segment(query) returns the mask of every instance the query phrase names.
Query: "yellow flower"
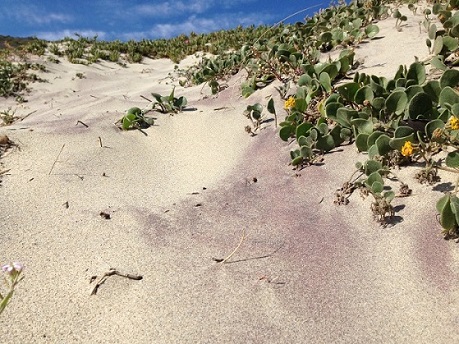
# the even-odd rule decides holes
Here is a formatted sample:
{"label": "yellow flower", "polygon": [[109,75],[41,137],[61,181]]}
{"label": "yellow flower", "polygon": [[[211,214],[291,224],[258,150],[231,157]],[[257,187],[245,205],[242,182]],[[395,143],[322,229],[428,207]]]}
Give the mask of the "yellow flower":
{"label": "yellow flower", "polygon": [[451,128],[451,129],[456,130],[458,130],[459,128],[459,119],[457,117],[453,116],[452,115],[449,119],[449,124]]}
{"label": "yellow flower", "polygon": [[406,157],[411,156],[413,153],[413,147],[411,142],[407,140],[401,149],[401,154]]}
{"label": "yellow flower", "polygon": [[290,109],[294,107],[295,105],[295,98],[291,96],[292,97],[290,97],[285,101],[284,106],[285,109]]}

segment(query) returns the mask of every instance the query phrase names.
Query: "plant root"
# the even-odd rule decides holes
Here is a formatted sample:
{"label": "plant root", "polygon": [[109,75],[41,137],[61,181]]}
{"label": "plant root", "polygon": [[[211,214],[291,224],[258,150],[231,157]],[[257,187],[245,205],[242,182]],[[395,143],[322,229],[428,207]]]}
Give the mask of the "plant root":
{"label": "plant root", "polygon": [[[122,273],[117,270],[113,268],[109,268],[111,269],[103,275],[99,279],[93,288],[91,292],[91,295],[96,295],[97,292],[99,287],[106,281],[108,277],[115,275],[116,275],[130,279],[135,280],[140,280],[144,279],[142,275],[136,275],[132,274]],[[92,276],[90,282],[91,284],[96,278],[97,280],[97,276]]]}

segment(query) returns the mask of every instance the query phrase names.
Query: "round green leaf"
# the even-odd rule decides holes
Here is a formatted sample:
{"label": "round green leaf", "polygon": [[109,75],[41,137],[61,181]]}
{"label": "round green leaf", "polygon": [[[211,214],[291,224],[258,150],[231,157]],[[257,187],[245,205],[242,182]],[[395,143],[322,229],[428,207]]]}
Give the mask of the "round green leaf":
{"label": "round green leaf", "polygon": [[383,180],[379,172],[378,173],[377,171],[370,174],[365,182],[366,185],[370,187],[374,184],[372,183],[378,182],[382,184],[384,184]]}
{"label": "round green leaf", "polygon": [[335,145],[333,137],[329,134],[323,136],[318,139],[316,144],[316,148],[322,151],[327,152],[335,148]]}
{"label": "round green leaf", "polygon": [[379,137],[378,138],[375,143],[378,149],[378,152],[380,156],[382,156],[386,154],[392,150],[390,146],[390,137],[384,134]]}
{"label": "round green leaf", "polygon": [[376,144],[372,144],[374,145],[369,146],[367,153],[368,153],[368,157],[371,159],[373,159],[378,156],[380,155],[377,148]]}
{"label": "round green leaf", "polygon": [[442,89],[448,86],[454,88],[458,86],[459,84],[459,70],[453,69],[447,69],[443,74],[440,79],[440,86]]}
{"label": "round green leaf", "polygon": [[295,134],[297,138],[301,137],[302,136],[308,136],[306,135],[313,126],[311,123],[307,122],[303,122],[303,123],[297,126]]}
{"label": "round green leaf", "polygon": [[434,56],[431,60],[431,66],[437,69],[444,71],[448,68],[447,67],[444,63],[442,58],[439,56]]}
{"label": "round green leaf", "polygon": [[[443,41],[444,45],[448,50],[449,51],[455,51],[458,47],[459,44],[458,39],[459,36],[452,37],[450,36],[444,36]],[[457,24],[459,30],[459,23],[458,25]]]}
{"label": "round green leaf", "polygon": [[450,198],[450,206],[452,211],[455,216],[456,223],[455,224],[455,225],[459,224],[459,199],[457,196],[453,195],[451,195]]}
{"label": "round green leaf", "polygon": [[395,195],[394,191],[390,190],[391,191],[386,191],[383,195],[383,196],[386,200],[386,201],[390,203],[395,197]]}
{"label": "round green leaf", "polygon": [[407,75],[407,79],[416,80],[414,81],[418,84],[422,84],[424,83],[426,79],[426,75],[425,68],[423,64],[419,62],[414,62],[414,63],[410,65]]}
{"label": "round green leaf", "polygon": [[454,214],[451,207],[450,197],[449,193],[447,196],[446,194],[446,200],[443,201],[443,208],[442,206],[439,212],[440,212],[440,223],[443,228],[447,230],[449,230],[453,229],[456,225],[455,215]]}
{"label": "round green leaf", "polygon": [[457,150],[449,153],[448,154],[445,160],[446,165],[451,168],[458,168],[459,166],[459,151]]}
{"label": "round green leaf", "polygon": [[331,83],[331,79],[328,73],[324,72],[322,72],[319,77],[320,84],[321,84],[324,89],[327,93],[331,93],[332,89]]}
{"label": "round green leaf", "polygon": [[374,172],[375,172],[379,171],[382,167],[382,163],[378,161],[374,160],[367,160],[365,163],[364,167],[364,171],[367,176],[368,176]]}
{"label": "round green leaf", "polygon": [[368,150],[368,147],[367,143],[369,135],[364,133],[359,133],[361,134],[358,134],[355,140],[355,144],[359,152],[364,152]]}
{"label": "round green leaf", "polygon": [[351,120],[356,117],[358,116],[358,111],[343,107],[341,107],[337,109],[336,118],[336,122],[337,122],[344,127],[350,128],[352,127]]}
{"label": "round green leaf", "polygon": [[283,141],[287,141],[291,138],[295,131],[295,127],[291,125],[286,125],[282,127],[279,132],[280,137]]}
{"label": "round green leaf", "polygon": [[436,37],[437,28],[435,24],[431,24],[429,27],[428,34],[428,36],[430,40],[434,40]]}
{"label": "round green leaf", "polygon": [[312,80],[311,76],[307,74],[304,74],[300,76],[298,80],[298,86],[306,86],[310,85]]}
{"label": "round green leaf", "polygon": [[410,119],[424,118],[428,118],[432,113],[432,109],[433,105],[430,96],[426,93],[422,92],[416,94],[411,100],[408,105],[408,111]]}
{"label": "round green leaf", "polygon": [[301,156],[299,156],[295,158],[291,161],[291,163],[293,166],[297,166],[301,164],[302,163],[304,158]]}
{"label": "round green leaf", "polygon": [[459,36],[459,24],[458,24],[454,26],[453,26],[451,30],[450,31],[450,35],[453,37],[458,38]]}
{"label": "round green leaf", "polygon": [[438,102],[439,96],[441,91],[440,84],[438,80],[430,80],[423,86],[424,92],[428,94],[434,102]]}
{"label": "round green leaf", "polygon": [[387,98],[385,104],[386,108],[390,113],[394,113],[397,115],[399,115],[404,112],[408,102],[408,98],[405,92],[403,91],[393,91]]}
{"label": "round green leaf", "polygon": [[127,115],[131,115],[131,114],[135,116],[140,116],[142,114],[142,110],[140,108],[136,107],[134,107],[130,108],[127,112]]}
{"label": "round green leaf", "polygon": [[440,94],[439,98],[439,102],[441,106],[445,108],[449,108],[453,105],[457,103],[459,103],[459,94],[452,88],[448,86],[444,88],[443,88]]}
{"label": "round green leaf", "polygon": [[446,208],[447,203],[450,202],[450,195],[451,194],[447,193],[438,200],[436,204],[436,210],[440,213],[445,206]]}
{"label": "round green leaf", "polygon": [[406,93],[408,98],[408,102],[417,94],[423,92],[424,92],[424,88],[422,86],[415,84],[411,85],[406,87],[405,93]]}
{"label": "round green leaf", "polygon": [[435,40],[433,46],[433,52],[432,50],[433,55],[439,55],[441,52],[443,48],[443,37],[441,36],[437,36]]}
{"label": "round green leaf", "polygon": [[371,189],[373,193],[380,193],[382,192],[384,187],[383,184],[377,181],[376,181],[371,185]]}
{"label": "round green leaf", "polygon": [[303,157],[305,159],[309,159],[313,156],[313,152],[311,148],[311,147],[305,145],[300,147],[300,151],[301,157]]}
{"label": "round green leaf", "polygon": [[425,129],[426,135],[430,138],[432,138],[433,134],[433,133],[437,128],[442,129],[445,127],[445,122],[440,119],[436,119],[431,121],[426,124]]}
{"label": "round green leaf", "polygon": [[376,139],[380,136],[384,134],[382,131],[374,131],[369,137],[367,142],[368,146],[369,146],[373,145],[376,141]]}
{"label": "round green leaf", "polygon": [[325,107],[325,113],[327,117],[333,120],[336,120],[337,110],[344,105],[338,102],[329,102],[331,103],[327,103]]}
{"label": "round green leaf", "polygon": [[356,94],[354,99],[356,103],[361,104],[363,104],[365,100],[369,101],[370,103],[374,98],[374,96],[372,88],[369,86],[365,86],[357,90]]}
{"label": "round green leaf", "polygon": [[365,28],[365,32],[367,36],[371,39],[375,37],[379,32],[379,27],[376,25],[370,24]]}
{"label": "round green leaf", "polygon": [[328,32],[323,32],[320,36],[319,40],[323,43],[326,43],[332,41],[333,38],[332,33],[327,31]]}
{"label": "round green leaf", "polygon": [[359,88],[359,84],[355,82],[350,82],[352,83],[347,83],[338,87],[337,89],[341,96],[345,99],[349,101],[353,101],[355,98],[355,94]]}

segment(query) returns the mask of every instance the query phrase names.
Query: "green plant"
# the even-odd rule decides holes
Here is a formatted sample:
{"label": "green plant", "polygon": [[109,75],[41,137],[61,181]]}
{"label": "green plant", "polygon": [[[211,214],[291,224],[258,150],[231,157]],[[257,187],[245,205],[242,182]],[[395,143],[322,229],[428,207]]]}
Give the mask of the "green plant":
{"label": "green plant", "polygon": [[187,106],[187,101],[186,97],[182,96],[178,98],[175,97],[175,86],[171,92],[169,96],[162,96],[157,93],[151,93],[156,100],[157,101],[153,102],[152,108],[158,110],[163,113],[175,113],[180,112]]}
{"label": "green plant", "polygon": [[24,46],[24,50],[29,53],[40,56],[44,54],[48,45],[46,41],[35,38],[33,38]]}
{"label": "green plant", "polygon": [[52,43],[48,45],[48,48],[51,53],[57,56],[62,56],[63,54],[60,49],[58,44],[54,43]]}
{"label": "green plant", "polygon": [[350,195],[356,190],[359,190],[362,197],[365,198],[369,195],[373,196],[373,201],[370,207],[374,217],[381,225],[386,225],[393,217],[395,213],[394,209],[391,203],[395,196],[395,192],[387,185],[385,185],[384,179],[388,179],[391,174],[391,181],[397,181],[400,183],[399,192],[399,197],[409,196],[412,193],[407,184],[403,183],[389,168],[379,161],[370,159],[363,163],[356,163],[357,170],[352,174],[350,179],[344,183],[342,187],[335,192],[335,205],[348,204]]}
{"label": "green plant", "polygon": [[248,126],[245,127],[246,131],[250,134],[255,135],[255,132],[259,129],[262,122],[264,118],[262,114],[263,110],[263,106],[259,103],[255,103],[257,104],[247,106],[246,110],[244,110],[244,116],[245,116],[251,121],[252,127]]}
{"label": "green plant", "polygon": [[45,70],[43,65],[27,63],[13,63],[7,60],[0,59],[0,96],[5,97],[13,96],[17,96],[22,94],[27,91],[27,87],[28,83],[38,81],[42,81],[37,75],[29,72],[29,69],[41,70],[41,71]]}
{"label": "green plant", "polygon": [[139,129],[143,129],[153,125],[154,123],[154,118],[150,117],[146,117],[144,113],[141,109],[137,107],[133,107],[128,110],[124,116],[120,119],[121,125],[122,130]]}
{"label": "green plant", "polygon": [[6,110],[2,110],[4,111],[0,112],[0,118],[2,121],[4,126],[5,125],[9,125],[13,123],[18,117],[15,116],[15,111],[10,108],[12,107],[10,107]]}
{"label": "green plant", "polygon": [[52,56],[48,56],[47,59],[48,61],[53,63],[58,64],[60,63],[59,59],[56,58]]}
{"label": "green plant", "polygon": [[395,9],[393,15],[394,18],[396,18],[396,22],[395,26],[398,31],[400,31],[402,30],[401,26],[403,22],[407,21],[407,17],[404,15],[402,15],[398,9]]}
{"label": "green plant", "polygon": [[0,315],[2,314],[6,307],[9,303],[14,293],[15,289],[19,282],[23,280],[22,272],[24,268],[21,263],[14,262],[14,263],[4,265],[2,268],[4,283],[7,289],[6,294],[0,293]]}

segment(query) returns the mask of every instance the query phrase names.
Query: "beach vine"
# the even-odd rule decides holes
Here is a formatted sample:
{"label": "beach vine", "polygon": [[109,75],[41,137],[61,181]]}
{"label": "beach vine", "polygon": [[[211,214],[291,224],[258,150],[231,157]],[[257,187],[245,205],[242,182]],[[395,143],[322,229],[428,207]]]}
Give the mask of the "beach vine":
{"label": "beach vine", "polygon": [[[459,24],[458,1],[454,0],[434,3],[431,9],[424,10],[424,20],[419,24],[428,34],[426,45],[431,57],[425,61],[416,60],[409,66],[401,65],[392,79],[353,71],[359,64],[354,59],[354,47],[363,41],[375,38],[380,31],[374,21],[391,15],[397,20],[395,29],[402,30],[407,18],[398,7],[393,8],[393,2],[376,0],[358,1],[349,4],[339,3],[298,24],[290,26],[279,25],[271,30],[269,35],[263,35],[252,44],[244,45],[239,51],[213,59],[206,60],[193,70],[194,75],[202,75],[211,68],[211,78],[225,72],[225,59],[241,62],[237,70],[246,69],[247,77],[241,88],[242,96],[247,97],[277,79],[284,85],[277,89],[284,102],[285,119],[279,123],[279,135],[281,139],[298,147],[290,150],[291,164],[296,170],[321,161],[323,155],[344,144],[353,144],[368,160],[356,164],[358,178],[352,178],[336,192],[335,204],[348,204],[350,194],[357,190],[364,196],[372,195],[370,208],[376,220],[384,225],[393,222],[395,211],[391,203],[395,197],[405,197],[411,194],[409,186],[394,175],[393,169],[420,162],[424,167],[415,175],[419,182],[433,184],[439,181],[438,170],[459,173],[459,71],[455,68],[458,63]],[[457,185],[453,191],[444,195],[436,204],[440,223],[445,238],[459,237],[459,199],[456,195],[459,189]],[[252,134],[259,129],[263,104],[247,105],[245,114],[252,124],[245,129]],[[337,59],[320,60],[321,55],[337,48],[342,49]],[[441,74],[435,78],[425,68],[429,65]],[[400,183],[398,193],[394,192],[387,181]],[[277,114],[271,97],[267,107],[270,113]],[[443,28],[437,28],[431,14],[436,15]],[[418,9],[412,1],[408,9],[415,13]],[[202,83],[211,79],[198,78]],[[350,72],[354,72],[352,79],[348,81]]]}

